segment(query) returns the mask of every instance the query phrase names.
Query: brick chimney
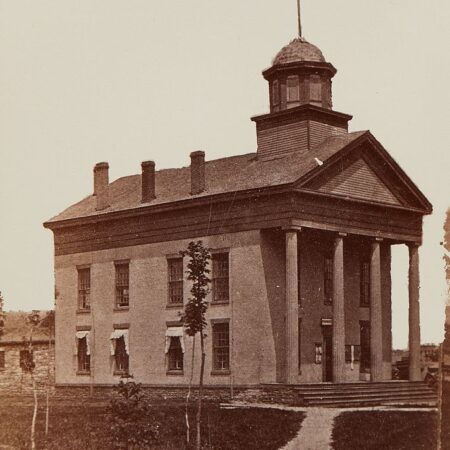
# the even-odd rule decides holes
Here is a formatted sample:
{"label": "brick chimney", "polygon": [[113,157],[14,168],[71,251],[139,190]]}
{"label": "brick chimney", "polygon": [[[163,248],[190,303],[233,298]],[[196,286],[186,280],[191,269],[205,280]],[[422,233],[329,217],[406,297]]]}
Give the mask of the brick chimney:
{"label": "brick chimney", "polygon": [[106,162],[100,162],[95,165],[94,170],[94,196],[96,196],[96,210],[102,210],[109,207],[109,164]]}
{"label": "brick chimney", "polygon": [[151,202],[156,197],[155,186],[155,161],[144,161],[141,163],[142,173],[141,179],[142,181],[142,195],[141,202],[146,203]]}
{"label": "brick chimney", "polygon": [[205,190],[205,153],[202,151],[195,151],[190,154],[191,162],[190,170],[191,174],[191,194],[194,195],[201,193]]}

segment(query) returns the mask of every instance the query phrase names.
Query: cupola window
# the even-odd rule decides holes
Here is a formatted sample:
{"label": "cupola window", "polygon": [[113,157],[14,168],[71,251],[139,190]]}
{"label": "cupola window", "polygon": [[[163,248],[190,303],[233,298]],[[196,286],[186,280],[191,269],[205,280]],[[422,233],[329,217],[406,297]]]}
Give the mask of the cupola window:
{"label": "cupola window", "polygon": [[299,89],[299,78],[296,74],[292,76],[288,76],[287,79],[287,108],[297,106],[299,105],[300,96]]}
{"label": "cupola window", "polygon": [[316,75],[312,75],[310,79],[310,103],[320,106],[322,106],[322,85],[320,76]]}
{"label": "cupola window", "polygon": [[275,110],[279,110],[280,97],[279,92],[279,84],[278,80],[274,80],[272,84],[272,103],[273,107]]}

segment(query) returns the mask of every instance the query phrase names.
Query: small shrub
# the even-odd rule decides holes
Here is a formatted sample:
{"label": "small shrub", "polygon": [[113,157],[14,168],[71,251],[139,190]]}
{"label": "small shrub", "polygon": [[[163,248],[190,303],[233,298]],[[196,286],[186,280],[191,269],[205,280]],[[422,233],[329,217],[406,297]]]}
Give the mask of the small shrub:
{"label": "small shrub", "polygon": [[125,381],[121,380],[115,390],[119,396],[112,399],[110,404],[111,422],[111,434],[112,446],[116,448],[137,449],[142,449],[151,448],[153,443],[158,440],[159,430],[159,425],[152,415],[150,406],[143,398],[141,384],[133,381]]}

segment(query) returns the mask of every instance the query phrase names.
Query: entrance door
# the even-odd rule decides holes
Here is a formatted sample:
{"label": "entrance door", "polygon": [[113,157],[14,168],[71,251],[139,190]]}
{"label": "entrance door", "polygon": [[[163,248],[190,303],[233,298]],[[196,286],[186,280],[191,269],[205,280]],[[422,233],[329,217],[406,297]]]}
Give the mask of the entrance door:
{"label": "entrance door", "polygon": [[361,351],[360,358],[360,372],[366,374],[370,373],[371,363],[370,340],[370,321],[360,321],[360,347]]}
{"label": "entrance door", "polygon": [[333,378],[332,359],[332,326],[322,326],[323,338],[323,382],[331,382]]}

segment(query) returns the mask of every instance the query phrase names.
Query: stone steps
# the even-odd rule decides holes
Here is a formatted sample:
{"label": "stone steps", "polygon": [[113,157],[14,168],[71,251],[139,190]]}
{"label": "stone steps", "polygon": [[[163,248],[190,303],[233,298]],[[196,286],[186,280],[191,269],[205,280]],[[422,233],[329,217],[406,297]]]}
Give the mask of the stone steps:
{"label": "stone steps", "polygon": [[309,406],[343,406],[347,405],[352,406],[389,405],[397,404],[420,405],[424,404],[428,406],[432,405],[435,406],[437,402],[437,394],[435,390],[431,388],[423,382],[387,382],[385,383],[350,383],[322,386],[322,388],[318,385],[310,386],[304,385],[300,386],[296,386],[295,390],[298,396],[298,401],[300,405]]}

